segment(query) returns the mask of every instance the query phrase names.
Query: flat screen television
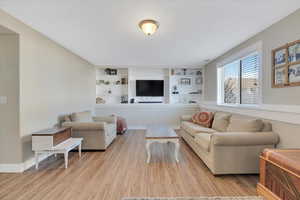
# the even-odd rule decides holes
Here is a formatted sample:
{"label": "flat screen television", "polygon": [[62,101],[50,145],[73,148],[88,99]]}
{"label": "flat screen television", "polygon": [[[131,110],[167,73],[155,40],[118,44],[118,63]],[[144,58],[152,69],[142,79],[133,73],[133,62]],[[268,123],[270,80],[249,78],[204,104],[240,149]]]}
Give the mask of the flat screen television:
{"label": "flat screen television", "polygon": [[164,80],[136,80],[136,96],[151,97],[160,97],[164,96]]}

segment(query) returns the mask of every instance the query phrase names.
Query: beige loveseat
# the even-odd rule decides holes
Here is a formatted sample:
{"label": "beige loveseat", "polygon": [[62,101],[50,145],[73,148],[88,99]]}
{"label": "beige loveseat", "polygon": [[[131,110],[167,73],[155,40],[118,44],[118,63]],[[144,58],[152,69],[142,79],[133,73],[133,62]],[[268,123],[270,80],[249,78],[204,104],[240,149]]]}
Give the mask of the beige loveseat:
{"label": "beige loveseat", "polygon": [[181,116],[181,128],[179,133],[182,137],[215,175],[220,174],[254,174],[259,173],[259,154],[266,148],[274,148],[277,143],[278,143],[279,139],[278,135],[272,132],[272,127],[271,123],[259,119],[255,119],[247,116],[221,112],[214,112],[214,120],[211,128],[206,128],[192,122],[192,116]]}
{"label": "beige loveseat", "polygon": [[93,117],[90,111],[86,111],[84,112],[80,112],[69,115],[65,115],[60,117],[60,122],[62,127],[72,127],[72,137],[78,137],[83,138],[82,149],[87,150],[105,150],[112,142],[116,137],[116,116],[98,117]]}

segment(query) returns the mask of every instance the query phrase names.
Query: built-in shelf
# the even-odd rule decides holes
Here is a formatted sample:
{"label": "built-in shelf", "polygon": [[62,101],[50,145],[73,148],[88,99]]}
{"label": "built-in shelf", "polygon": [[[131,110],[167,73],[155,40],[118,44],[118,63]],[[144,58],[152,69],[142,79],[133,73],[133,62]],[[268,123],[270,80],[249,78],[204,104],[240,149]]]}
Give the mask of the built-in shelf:
{"label": "built-in shelf", "polygon": [[[112,68],[118,71],[115,75],[108,75],[106,72],[104,67],[98,67],[96,75],[96,97],[103,99],[103,103],[111,105],[118,105],[123,103],[128,104],[132,98],[134,99],[136,104],[141,104],[138,102],[163,102],[160,104],[179,104],[183,105],[200,103],[202,101],[203,93],[203,68],[190,68],[186,69],[182,68]],[[164,97],[136,97],[136,80],[164,80]],[[190,94],[197,92],[199,94]],[[173,94],[174,92],[179,94]],[[149,103],[144,103],[144,105]]]}

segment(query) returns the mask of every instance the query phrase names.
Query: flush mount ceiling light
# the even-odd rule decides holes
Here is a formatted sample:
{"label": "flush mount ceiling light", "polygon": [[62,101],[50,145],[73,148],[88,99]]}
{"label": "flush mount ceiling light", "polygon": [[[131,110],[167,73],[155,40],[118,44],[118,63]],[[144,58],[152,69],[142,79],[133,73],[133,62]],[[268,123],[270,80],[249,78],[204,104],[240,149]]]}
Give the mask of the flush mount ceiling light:
{"label": "flush mount ceiling light", "polygon": [[159,27],[159,23],[157,21],[150,19],[145,19],[147,20],[142,20],[139,24],[140,29],[147,35],[151,35],[154,34]]}

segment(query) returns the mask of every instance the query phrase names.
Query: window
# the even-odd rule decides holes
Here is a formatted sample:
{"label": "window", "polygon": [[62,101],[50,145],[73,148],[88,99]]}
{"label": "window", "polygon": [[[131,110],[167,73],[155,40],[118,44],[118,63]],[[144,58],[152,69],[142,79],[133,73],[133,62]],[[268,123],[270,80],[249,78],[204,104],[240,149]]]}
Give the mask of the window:
{"label": "window", "polygon": [[218,70],[219,98],[219,103],[226,104],[258,104],[260,99],[260,86],[259,82],[260,62],[260,57],[258,52],[251,54],[247,56],[233,61],[220,67]]}

